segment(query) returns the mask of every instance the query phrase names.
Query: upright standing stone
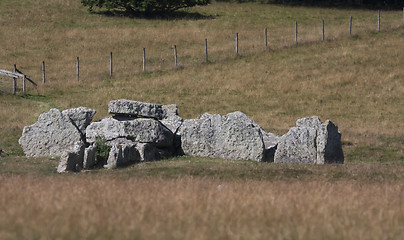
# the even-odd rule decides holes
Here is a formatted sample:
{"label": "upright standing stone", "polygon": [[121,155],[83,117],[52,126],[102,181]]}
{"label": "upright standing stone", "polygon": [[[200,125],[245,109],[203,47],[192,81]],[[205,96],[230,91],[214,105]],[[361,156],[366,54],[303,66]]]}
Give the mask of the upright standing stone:
{"label": "upright standing stone", "polygon": [[296,123],[296,127],[291,128],[288,133],[282,136],[277,148],[274,161],[276,162],[291,163],[309,163],[313,164],[336,163],[343,163],[344,159],[341,141],[341,135],[338,130],[338,127],[330,121],[323,123],[321,121],[316,115],[312,117],[299,119]]}
{"label": "upright standing stone", "polygon": [[108,158],[107,163],[104,167],[110,169],[111,169],[124,166],[135,163],[135,162],[140,161],[140,156],[135,146],[135,144],[127,144],[123,145],[119,144],[114,144],[116,145],[112,145]]}
{"label": "upright standing stone", "polygon": [[85,147],[83,143],[81,142],[76,142],[72,149],[63,152],[61,156],[59,164],[57,170],[60,173],[69,171],[72,172],[80,172],[83,167],[84,151]]}
{"label": "upright standing stone", "polygon": [[96,157],[97,147],[94,145],[92,145],[90,146],[84,150],[83,163],[83,169],[90,169],[90,168],[95,166],[96,164]]}

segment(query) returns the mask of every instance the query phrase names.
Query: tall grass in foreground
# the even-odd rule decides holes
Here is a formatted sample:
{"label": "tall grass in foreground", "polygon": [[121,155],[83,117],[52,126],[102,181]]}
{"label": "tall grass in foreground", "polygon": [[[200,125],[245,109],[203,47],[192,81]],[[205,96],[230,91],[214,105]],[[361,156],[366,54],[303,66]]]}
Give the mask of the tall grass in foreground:
{"label": "tall grass in foreground", "polygon": [[12,176],[0,176],[0,204],[2,208],[0,215],[0,239],[7,239],[242,239],[401,239],[404,235],[404,211],[403,207],[404,187],[403,183],[377,184],[365,184],[343,181],[333,182],[300,182],[224,181],[186,177],[172,180],[155,178],[115,179],[104,177],[75,176],[45,177],[41,178]]}

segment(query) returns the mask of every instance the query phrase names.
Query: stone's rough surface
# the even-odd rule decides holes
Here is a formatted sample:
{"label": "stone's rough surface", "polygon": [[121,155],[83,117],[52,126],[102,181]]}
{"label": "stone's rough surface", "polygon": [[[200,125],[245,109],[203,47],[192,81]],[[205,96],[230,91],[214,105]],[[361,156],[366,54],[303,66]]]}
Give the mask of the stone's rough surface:
{"label": "stone's rough surface", "polygon": [[83,169],[90,169],[90,168],[95,166],[96,164],[96,155],[97,147],[94,145],[92,145],[87,148],[86,147],[84,151],[83,164]]}
{"label": "stone's rough surface", "polygon": [[141,118],[119,117],[109,117],[98,122],[94,122],[87,127],[86,132],[86,139],[88,143],[94,143],[97,137],[104,137],[108,141],[119,138],[127,138],[134,142],[145,143],[155,143],[157,147],[168,147],[172,146],[174,136],[172,132],[158,121],[153,119]]}
{"label": "stone's rough surface", "polygon": [[313,117],[302,118],[297,120],[296,123],[296,127],[304,127],[315,128],[317,131],[320,127],[321,128],[322,123],[318,116],[311,116]]}
{"label": "stone's rough surface", "polygon": [[342,150],[341,135],[338,131],[338,127],[330,121],[327,121],[323,124],[317,116],[312,117],[299,119],[296,123],[297,127],[291,128],[288,133],[282,136],[277,148],[274,161],[276,162],[293,163],[310,163],[314,164],[335,163],[344,163],[344,158]]}
{"label": "stone's rough surface", "polygon": [[136,144],[116,144],[111,147],[108,158],[107,163],[104,167],[110,169],[124,166],[140,161],[140,157],[139,153],[136,148]]}
{"label": "stone's rough surface", "polygon": [[75,142],[82,142],[81,132],[72,124],[72,122],[57,109],[52,109],[48,112],[40,115],[37,122],[32,125],[24,127],[21,138],[19,139],[19,143],[27,157],[54,156],[61,156],[64,151],[73,147]]}
{"label": "stone's rough surface", "polygon": [[289,132],[282,137],[278,145],[274,158],[274,162],[291,163],[316,163],[317,155],[316,141],[317,133],[316,129],[312,128],[306,128],[294,127],[289,130]]}
{"label": "stone's rough surface", "polygon": [[57,168],[57,172],[60,173],[70,171],[76,172],[77,171],[82,171],[80,170],[84,168],[83,167],[84,151],[85,147],[83,143],[81,142],[76,142],[73,147],[69,150],[65,151],[61,156],[58,167]]}
{"label": "stone's rough surface", "polygon": [[264,144],[261,129],[256,123],[241,112],[234,112],[223,116],[216,114],[213,115],[206,113],[201,116],[197,119],[185,120],[178,131],[178,135],[180,135],[181,147],[184,154],[193,156],[210,157],[239,160],[243,159],[250,160],[260,161],[264,160]]}
{"label": "stone's rough surface", "polygon": [[178,110],[177,105],[173,104],[169,105],[163,105],[162,108],[164,113],[164,117],[161,121],[161,123],[169,129],[175,134],[177,132],[183,121],[183,120],[178,114]]}
{"label": "stone's rough surface", "polygon": [[141,102],[121,99],[119,100],[114,100],[109,102],[108,107],[108,112],[111,114],[123,115],[128,116],[138,116],[143,117],[154,118],[160,120],[164,118],[165,114],[163,110],[163,105]]}
{"label": "stone's rough surface", "polygon": [[69,109],[62,111],[62,114],[68,117],[72,122],[80,131],[83,135],[85,134],[85,130],[86,128],[91,122],[96,112],[95,110],[88,108],[84,107],[81,107],[77,108]]}

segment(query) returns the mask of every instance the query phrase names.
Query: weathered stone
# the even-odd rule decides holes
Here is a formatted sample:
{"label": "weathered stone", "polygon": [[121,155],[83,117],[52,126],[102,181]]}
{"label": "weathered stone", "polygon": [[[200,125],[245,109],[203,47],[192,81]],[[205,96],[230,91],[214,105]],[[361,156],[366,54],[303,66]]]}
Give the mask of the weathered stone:
{"label": "weathered stone", "polygon": [[86,138],[88,143],[94,143],[97,137],[103,137],[108,141],[119,138],[127,138],[134,142],[145,143],[155,143],[157,147],[168,147],[172,146],[174,136],[172,132],[158,121],[153,119],[124,117],[109,117],[98,122],[94,122],[87,127],[86,132]]}
{"label": "weathered stone", "polygon": [[178,114],[178,109],[176,105],[174,104],[170,104],[172,105],[163,105],[162,107],[164,114],[165,112],[164,117],[160,122],[169,129],[175,134],[177,132],[183,121],[183,120]]}
{"label": "weathered stone", "polygon": [[289,130],[287,134],[283,135],[277,147],[274,158],[274,162],[279,163],[316,163],[317,155],[316,141],[317,133],[316,129],[312,128],[300,127],[294,127]]}
{"label": "weathered stone", "polygon": [[297,127],[291,128],[289,132],[282,137],[276,151],[274,162],[295,163],[309,163],[313,164],[336,163],[343,163],[344,159],[341,141],[341,135],[338,131],[338,127],[330,121],[326,121],[326,123],[322,123],[320,119],[316,116],[299,119],[296,123]]}
{"label": "weathered stone", "polygon": [[88,108],[84,107],[81,107],[77,108],[69,109],[62,111],[62,114],[68,117],[72,122],[74,126],[76,126],[83,135],[85,134],[85,130],[87,126],[91,123],[92,119],[96,112],[95,110]]}
{"label": "weathered stone", "polygon": [[344,163],[344,156],[342,148],[341,138],[341,134],[338,130],[338,127],[331,121],[329,120],[322,124],[317,139],[317,164],[332,163]]}
{"label": "weathered stone", "polygon": [[81,142],[76,142],[72,148],[62,153],[57,170],[58,173],[66,172],[71,171],[75,172],[80,171],[83,169],[84,150],[85,148],[84,144]]}
{"label": "weathered stone", "polygon": [[108,107],[109,114],[113,114],[129,116],[138,116],[143,117],[154,118],[160,120],[164,118],[165,114],[163,110],[163,105],[148,103],[143,102],[122,99],[118,100],[114,100],[109,102]]}
{"label": "weathered stone", "polygon": [[185,120],[178,131],[178,135],[180,135],[181,147],[184,154],[193,156],[210,157],[239,160],[243,159],[250,160],[260,161],[264,160],[264,144],[261,129],[256,123],[241,112],[233,112],[224,116],[216,114],[213,115],[205,113],[197,119]]}
{"label": "weathered stone", "polygon": [[136,148],[136,144],[114,144],[116,145],[112,145],[108,158],[107,163],[104,167],[110,169],[124,166],[140,161],[140,157],[139,153]]}
{"label": "weathered stone", "polygon": [[92,145],[87,148],[86,147],[84,151],[83,164],[83,168],[86,169],[90,169],[90,168],[95,166],[96,164],[96,155],[97,147],[94,145]]}
{"label": "weathered stone", "polygon": [[82,137],[80,132],[72,123],[72,122],[57,109],[52,109],[48,112],[40,115],[37,122],[32,125],[24,127],[21,138],[19,139],[19,143],[27,157],[54,156],[61,156],[64,151],[73,147],[75,142],[82,142]]}

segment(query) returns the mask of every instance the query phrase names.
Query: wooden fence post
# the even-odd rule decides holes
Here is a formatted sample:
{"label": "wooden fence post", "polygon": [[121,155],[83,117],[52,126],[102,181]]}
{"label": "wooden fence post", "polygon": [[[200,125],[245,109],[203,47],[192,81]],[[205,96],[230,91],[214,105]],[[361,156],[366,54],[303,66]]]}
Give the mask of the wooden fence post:
{"label": "wooden fence post", "polygon": [[143,62],[143,72],[146,72],[146,52],[144,47],[143,49],[143,58],[142,56]]}
{"label": "wooden fence post", "polygon": [[26,91],[26,78],[24,74],[23,77],[23,84],[22,82],[23,86],[23,92],[25,95]]}
{"label": "wooden fence post", "polygon": [[111,51],[110,53],[110,79],[112,77],[113,71],[113,55]]}
{"label": "wooden fence post", "polygon": [[238,33],[236,33],[236,47],[235,48],[236,52],[236,56],[238,56],[238,44],[239,42]]}
{"label": "wooden fence post", "polygon": [[349,27],[349,34],[351,37],[352,33],[352,16],[350,16]]}
{"label": "wooden fence post", "polygon": [[378,32],[380,32],[380,10],[378,10]]}
{"label": "wooden fence post", "polygon": [[205,39],[205,60],[207,64],[208,62],[208,45],[206,37]]}
{"label": "wooden fence post", "polygon": [[322,23],[322,40],[324,43],[325,39],[325,23],[323,18]]}
{"label": "wooden fence post", "polygon": [[296,20],[295,22],[295,41],[297,45],[298,43],[298,24]]}
{"label": "wooden fence post", "polygon": [[267,35],[267,28],[265,28],[264,33],[265,48],[266,51],[268,46]]}
{"label": "wooden fence post", "polygon": [[177,48],[175,44],[174,46],[174,56],[175,60],[174,58],[175,62],[175,66],[178,66],[177,55]]}
{"label": "wooden fence post", "polygon": [[[16,94],[17,86],[17,78],[14,77],[13,80],[13,94],[15,95]],[[16,73],[16,64],[14,64],[14,73]]]}
{"label": "wooden fence post", "polygon": [[79,80],[79,57],[77,57],[76,70],[76,78],[78,82]]}
{"label": "wooden fence post", "polygon": [[45,84],[45,63],[43,60],[42,65],[42,83]]}

